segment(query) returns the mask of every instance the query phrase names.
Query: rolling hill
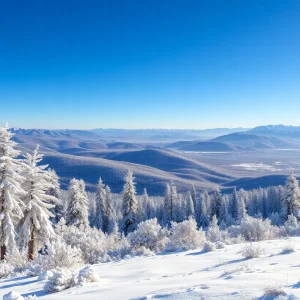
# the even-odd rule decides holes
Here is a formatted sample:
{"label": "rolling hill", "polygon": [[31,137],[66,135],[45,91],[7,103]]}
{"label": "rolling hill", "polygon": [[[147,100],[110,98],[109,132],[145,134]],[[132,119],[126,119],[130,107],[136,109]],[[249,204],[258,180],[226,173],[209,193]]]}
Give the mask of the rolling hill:
{"label": "rolling hill", "polygon": [[254,134],[266,136],[271,136],[299,141],[300,137],[300,126],[295,126],[275,125],[269,125],[267,126],[259,126],[252,129],[248,131],[249,133]]}
{"label": "rolling hill", "polygon": [[[19,148],[24,152],[34,149],[37,144],[41,144],[41,150],[45,155],[45,162],[52,168],[56,170],[61,179],[62,187],[67,188],[69,180],[73,177],[85,179],[89,190],[93,191],[100,176],[111,188],[113,192],[119,193],[122,189],[126,172],[130,169],[135,173],[138,193],[142,193],[143,188],[146,187],[151,195],[163,195],[166,182],[174,181],[180,192],[189,189],[193,184],[198,189],[206,189],[211,190],[219,186],[225,189],[229,189],[234,185],[239,188],[266,186],[283,182],[286,174],[279,170],[273,171],[273,177],[263,177],[268,175],[267,171],[257,170],[246,170],[231,166],[236,164],[236,155],[252,149],[267,150],[295,147],[295,143],[271,136],[263,136],[241,132],[222,136],[205,142],[197,140],[177,141],[169,144],[164,148],[160,147],[160,143],[148,144],[148,142],[130,141],[133,137],[146,131],[127,131],[123,139],[119,140],[113,135],[114,131],[106,130],[95,131],[77,130],[11,129],[15,134],[14,138],[19,144]],[[212,157],[200,153],[228,153],[233,153],[223,158],[222,154]],[[164,131],[149,131],[144,140],[150,139],[154,133],[164,134]],[[176,132],[171,131],[171,135],[176,136]],[[116,133],[121,134],[125,130],[121,130]],[[186,134],[194,131],[182,131]],[[257,154],[252,154],[254,159]]]}
{"label": "rolling hill", "polygon": [[225,181],[225,177],[208,174],[200,172],[196,179],[191,178],[191,176],[181,176],[183,172],[169,172],[162,169],[144,165],[122,161],[114,161],[102,158],[82,157],[65,154],[45,154],[44,163],[48,164],[51,168],[55,169],[61,179],[62,187],[67,188],[69,181],[72,177],[85,179],[89,190],[94,190],[98,180],[101,177],[105,183],[109,185],[114,193],[121,193],[124,183],[124,178],[129,169],[134,173],[136,184],[137,182],[137,192],[141,194],[146,186],[150,195],[163,195],[166,183],[172,181],[177,185],[179,190],[183,190],[194,185],[199,189],[215,189],[219,180]]}
{"label": "rolling hill", "polygon": [[176,149],[178,150],[185,151],[189,151],[198,152],[196,151],[205,152],[225,152],[240,151],[247,150],[247,148],[227,143],[219,142],[214,142],[210,141],[204,142],[199,142],[183,141],[181,142],[173,143],[166,146],[166,148]]}
{"label": "rolling hill", "polygon": [[115,155],[110,157],[111,160],[121,161],[128,162],[136,164],[148,166],[174,174],[179,177],[194,180],[196,180],[200,182],[204,181],[208,181],[216,183],[220,183],[228,181],[232,176],[226,173],[226,171],[221,169],[217,167],[213,167],[209,165],[192,159],[181,155],[181,154],[171,151],[152,149],[145,149],[145,150],[126,152]]}
{"label": "rolling hill", "polygon": [[276,149],[299,148],[298,144],[279,138],[270,136],[264,136],[247,133],[231,133],[233,134],[224,135],[210,140],[210,142],[216,142],[229,143],[238,146],[250,148],[255,149]]}

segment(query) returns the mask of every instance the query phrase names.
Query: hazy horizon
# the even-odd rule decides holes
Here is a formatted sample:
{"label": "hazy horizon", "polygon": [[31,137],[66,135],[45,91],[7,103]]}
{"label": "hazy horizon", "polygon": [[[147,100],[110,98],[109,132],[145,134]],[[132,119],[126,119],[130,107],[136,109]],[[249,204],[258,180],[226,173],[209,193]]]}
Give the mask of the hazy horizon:
{"label": "hazy horizon", "polygon": [[58,128],[50,127],[30,127],[12,126],[9,122],[8,124],[9,128],[23,129],[28,130],[32,129],[32,130],[36,129],[45,130],[86,130],[90,131],[95,130],[188,130],[194,131],[203,130],[207,130],[228,129],[242,129],[249,130],[257,127],[266,126],[277,126],[296,127],[300,127],[300,125],[282,124],[260,124],[256,126],[250,127],[239,126],[235,127],[220,127],[198,128],[162,128],[158,127],[154,128],[146,127],[129,128],[115,127],[99,127],[87,128],[73,127],[75,128],[69,127],[56,127]]}

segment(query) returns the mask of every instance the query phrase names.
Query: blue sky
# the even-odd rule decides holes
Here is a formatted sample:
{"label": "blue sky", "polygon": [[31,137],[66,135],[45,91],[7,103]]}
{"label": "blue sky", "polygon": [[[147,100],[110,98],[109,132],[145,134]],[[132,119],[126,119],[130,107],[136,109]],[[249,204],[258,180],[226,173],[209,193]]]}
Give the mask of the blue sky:
{"label": "blue sky", "polygon": [[87,0],[29,1],[1,1],[0,9],[0,122],[9,122],[11,126],[49,128],[94,128],[98,127],[133,128],[201,128],[224,127],[250,127],[266,124],[282,124],[300,125],[300,0],[281,1],[248,0],[176,1],[155,0],[93,1]]}

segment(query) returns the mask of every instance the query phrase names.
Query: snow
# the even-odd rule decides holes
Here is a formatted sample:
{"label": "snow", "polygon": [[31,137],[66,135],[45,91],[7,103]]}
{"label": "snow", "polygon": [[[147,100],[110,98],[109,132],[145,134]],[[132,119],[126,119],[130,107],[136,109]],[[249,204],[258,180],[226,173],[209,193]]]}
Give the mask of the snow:
{"label": "snow", "polygon": [[249,170],[258,170],[256,171],[262,170],[271,171],[275,171],[280,170],[273,167],[275,166],[268,165],[263,163],[242,163],[238,164],[235,164],[231,166],[236,167],[243,168]]}
{"label": "snow", "polygon": [[[56,300],[61,299],[80,299],[91,300],[102,299],[109,300],[128,299],[132,300],[155,299],[177,300],[214,299],[262,299],[265,290],[274,286],[282,289],[287,295],[279,299],[300,299],[300,237],[283,240],[264,241],[253,244],[261,247],[264,251],[260,258],[244,259],[240,252],[244,246],[244,244],[230,245],[212,252],[205,252],[200,249],[195,250],[148,257],[136,257],[115,262],[92,265],[100,278],[99,282],[88,283],[56,293],[45,293],[43,289],[45,281],[38,281],[36,277],[21,277],[0,280],[0,298],[11,291],[19,292],[24,297],[34,294],[39,298]],[[293,245],[295,251],[288,254],[280,254],[286,245]]]}

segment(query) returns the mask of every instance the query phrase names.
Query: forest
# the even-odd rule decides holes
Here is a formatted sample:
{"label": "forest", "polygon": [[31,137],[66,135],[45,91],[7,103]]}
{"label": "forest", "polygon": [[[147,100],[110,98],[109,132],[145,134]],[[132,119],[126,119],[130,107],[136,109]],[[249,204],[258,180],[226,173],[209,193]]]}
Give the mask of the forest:
{"label": "forest", "polygon": [[32,276],[40,275],[49,270],[60,270],[44,288],[48,291],[58,291],[68,286],[57,279],[66,276],[66,270],[85,265],[118,260],[128,257],[153,255],[162,253],[195,249],[201,247],[206,251],[211,251],[216,248],[222,248],[226,245],[299,235],[300,231],[299,223],[300,195],[299,184],[292,170],[289,175],[285,186],[275,186],[247,191],[234,189],[231,194],[224,194],[218,189],[214,191],[196,190],[192,185],[186,194],[178,193],[175,183],[171,182],[166,185],[165,194],[159,197],[148,196],[146,188],[141,196],[136,194],[134,175],[129,169],[124,181],[123,194],[113,194],[100,177],[96,193],[87,192],[84,180],[72,178],[68,190],[60,189],[59,178],[54,171],[43,164],[43,156],[39,151],[39,146],[31,153],[21,153],[8,127],[2,127],[0,131],[0,233],[1,251],[0,278],[26,273]]}

